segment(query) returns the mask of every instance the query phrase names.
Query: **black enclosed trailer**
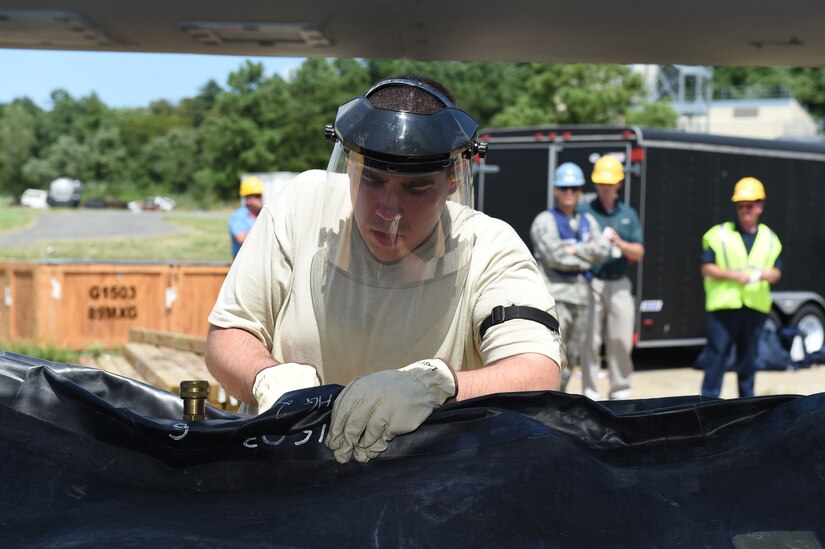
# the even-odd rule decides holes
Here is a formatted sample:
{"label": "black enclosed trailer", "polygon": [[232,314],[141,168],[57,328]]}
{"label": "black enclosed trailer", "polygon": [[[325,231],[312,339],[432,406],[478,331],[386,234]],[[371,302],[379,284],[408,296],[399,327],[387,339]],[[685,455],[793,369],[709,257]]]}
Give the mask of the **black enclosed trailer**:
{"label": "black enclosed trailer", "polygon": [[[825,278],[821,271],[825,263],[825,144],[746,139],[624,126],[574,126],[488,130],[481,133],[489,145],[488,155],[477,171],[477,206],[489,215],[509,222],[530,247],[529,229],[535,216],[553,203],[552,173],[563,162],[576,162],[589,178],[594,162],[604,154],[614,155],[625,164],[626,178],[620,198],[638,210],[645,240],[646,256],[632,271],[638,309],[636,331],[639,347],[648,347],[703,344],[705,323],[704,292],[700,269],[701,237],[712,225],[736,218],[731,199],[734,183],[744,176],[755,176],[765,184],[767,197],[762,221],[775,230],[783,244],[783,278],[774,288],[774,323],[798,326],[805,332],[808,351],[821,349],[825,332]],[[592,183],[586,185],[582,201],[596,197]]]}

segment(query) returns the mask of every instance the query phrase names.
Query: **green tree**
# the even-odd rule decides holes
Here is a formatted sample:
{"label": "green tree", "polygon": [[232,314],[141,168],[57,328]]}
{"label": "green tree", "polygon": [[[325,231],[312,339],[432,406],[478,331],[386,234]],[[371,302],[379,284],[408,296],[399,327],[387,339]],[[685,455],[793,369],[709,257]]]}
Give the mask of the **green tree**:
{"label": "green tree", "polygon": [[199,131],[194,128],[185,128],[180,127],[171,129],[168,133],[156,137],[146,144],[141,152],[139,165],[142,169],[140,180],[149,194],[154,194],[170,192],[176,194],[183,194],[188,192],[194,181],[195,173],[200,169],[201,145],[201,139]]}
{"label": "green tree", "polygon": [[188,119],[176,109],[172,108],[162,110],[157,108],[160,104],[154,103],[155,108],[118,109],[112,112],[110,120],[106,127],[117,127],[120,131],[124,145],[132,154],[137,154],[142,147],[156,137],[164,135],[175,128],[182,127],[191,127]]}
{"label": "green tree", "polygon": [[224,91],[222,87],[214,80],[210,80],[200,88],[198,95],[192,98],[186,98],[181,101],[179,109],[180,113],[187,119],[192,127],[198,127],[203,124],[206,118],[215,106],[219,97]]}
{"label": "green tree", "polygon": [[266,137],[269,133],[263,134],[253,120],[237,115],[209,118],[204,126],[204,136],[203,157],[205,166],[196,179],[199,187],[198,192],[217,196],[226,199],[231,198],[237,194],[237,186],[241,173],[253,171],[272,171],[274,166],[274,147],[268,144]]}
{"label": "green tree", "polygon": [[289,171],[300,171],[312,168],[325,168],[333,146],[324,140],[324,125],[333,122],[340,104],[364,92],[371,83],[367,68],[362,62],[351,60],[336,60],[312,59],[304,62],[289,81],[288,92],[281,95],[281,104],[277,118],[273,118],[270,123],[278,128],[276,139],[279,160],[278,169]]}
{"label": "green tree", "polygon": [[627,110],[625,122],[630,125],[655,128],[676,128],[678,123],[678,115],[669,102],[665,101],[659,101],[657,102],[645,104],[638,108]]}
{"label": "green tree", "polygon": [[33,156],[37,143],[34,117],[23,104],[15,102],[5,107],[0,122],[0,192],[18,196],[30,185],[23,172],[23,166]]}
{"label": "green tree", "polygon": [[70,136],[81,142],[88,136],[108,122],[110,118],[110,111],[106,106],[95,94],[76,100],[65,90],[59,89],[52,92],[51,97],[52,107],[48,113],[44,127],[45,138],[48,143],[54,143],[59,137]]}
{"label": "green tree", "polygon": [[776,97],[792,88],[792,76],[787,68],[779,67],[715,67],[713,76],[714,97],[718,99],[747,99]]}
{"label": "green tree", "polygon": [[202,125],[203,145],[203,165],[195,177],[197,193],[206,196],[213,195],[228,199],[236,195],[238,182],[242,173],[254,171],[272,171],[278,168],[275,160],[276,130],[261,121],[271,119],[267,111],[271,108],[267,99],[270,81],[263,75],[263,65],[247,61],[236,71],[230,74],[227,80],[229,87],[228,93],[219,94],[212,109]]}
{"label": "green tree", "polygon": [[133,185],[131,165],[133,156],[127,148],[122,138],[121,130],[116,127],[104,127],[93,133],[89,138],[87,142],[89,153],[87,160],[85,175],[81,180],[87,183],[98,183],[102,187],[98,192],[121,197]]}
{"label": "green tree", "polygon": [[66,135],[60,137],[45,149],[45,154],[40,158],[32,158],[24,164],[22,170],[24,178],[34,186],[46,188],[51,181],[59,177],[66,177],[83,180],[88,180],[94,174],[90,169],[88,160],[92,154],[87,146],[77,141],[74,137]]}
{"label": "green tree", "polygon": [[812,115],[821,120],[825,119],[825,71],[821,68],[795,68],[790,70],[792,81],[791,87],[796,98],[810,111]]}
{"label": "green tree", "polygon": [[714,72],[714,97],[739,99],[746,98],[763,98],[776,97],[788,91],[817,118],[825,120],[825,69],[805,67],[798,68],[780,67],[715,67]]}
{"label": "green tree", "polygon": [[557,124],[610,124],[623,122],[625,114],[634,101],[638,101],[643,91],[641,76],[633,73],[626,66],[612,65],[554,65],[532,64],[530,74],[527,78],[524,90],[514,98],[513,102],[492,118],[492,124],[498,126],[515,126]]}
{"label": "green tree", "polygon": [[367,64],[373,81],[405,74],[414,74],[431,78],[441,83],[453,94],[458,105],[473,116],[481,126],[486,126],[501,109],[510,104],[513,96],[522,92],[525,87],[525,81],[530,72],[530,65],[509,63],[470,63],[451,61],[372,60]]}
{"label": "green tree", "polygon": [[[361,94],[378,79],[412,73],[437,79],[453,92],[460,107],[473,115],[482,126],[632,122],[650,126],[671,126],[676,116],[666,104],[643,105],[640,78],[621,65],[549,65],[518,63],[468,63],[448,61],[309,59],[287,80],[278,75],[266,76],[262,65],[246,61],[228,75],[224,86],[209,80],[195,96],[174,104],[160,99],[138,109],[110,109],[93,94],[76,100],[64,90],[53,91],[50,109],[43,111],[27,99],[0,107],[0,189],[43,186],[56,177],[76,177],[97,191],[135,196],[144,193],[192,194],[203,203],[216,198],[235,199],[241,173],[259,171],[299,171],[326,166],[332,146],[322,138],[324,125],[334,121],[339,104]],[[793,73],[812,102],[821,101],[817,73]]]}

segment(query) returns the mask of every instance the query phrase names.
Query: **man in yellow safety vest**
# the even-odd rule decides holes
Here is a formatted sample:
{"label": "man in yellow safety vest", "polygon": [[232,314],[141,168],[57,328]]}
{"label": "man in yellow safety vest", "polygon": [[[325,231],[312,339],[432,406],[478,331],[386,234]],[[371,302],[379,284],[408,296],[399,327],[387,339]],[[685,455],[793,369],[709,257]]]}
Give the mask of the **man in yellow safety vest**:
{"label": "man in yellow safety vest", "polygon": [[777,283],[781,277],[781,243],[775,233],[759,221],[766,195],[762,182],[754,177],[744,177],[735,184],[732,200],[736,204],[737,220],[716,225],[706,232],[702,240],[703,251],[701,272],[704,280],[708,316],[707,345],[703,354],[704,376],[701,391],[702,395],[716,397],[720,394],[728,356],[732,348],[736,348],[736,367],[739,397],[754,396],[755,357],[759,336],[772,304],[769,285]]}

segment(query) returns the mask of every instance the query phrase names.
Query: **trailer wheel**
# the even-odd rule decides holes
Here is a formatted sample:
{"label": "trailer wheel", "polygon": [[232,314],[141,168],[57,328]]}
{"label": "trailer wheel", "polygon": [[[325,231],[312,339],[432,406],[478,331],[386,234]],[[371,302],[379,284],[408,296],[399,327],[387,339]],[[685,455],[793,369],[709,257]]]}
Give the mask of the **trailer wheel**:
{"label": "trailer wheel", "polygon": [[768,314],[768,317],[765,324],[766,328],[768,328],[776,332],[783,327],[783,323],[781,318],[779,314],[776,309],[772,309]]}
{"label": "trailer wheel", "polygon": [[789,325],[799,328],[804,334],[804,340],[805,348],[808,353],[812,353],[820,350],[825,342],[825,313],[817,306],[809,303],[801,307],[791,318]]}

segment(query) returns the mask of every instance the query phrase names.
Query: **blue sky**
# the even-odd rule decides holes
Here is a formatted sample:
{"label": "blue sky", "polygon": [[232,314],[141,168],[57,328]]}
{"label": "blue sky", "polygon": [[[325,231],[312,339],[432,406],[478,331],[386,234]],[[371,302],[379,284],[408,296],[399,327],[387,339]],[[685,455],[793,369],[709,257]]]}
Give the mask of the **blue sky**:
{"label": "blue sky", "polygon": [[278,73],[286,76],[291,69],[299,68],[303,58],[217,56],[139,53],[81,52],[0,49],[0,103],[6,103],[18,97],[28,97],[44,108],[50,108],[50,92],[58,88],[66,89],[74,98],[82,97],[95,92],[108,107],[146,107],[152,100],[165,99],[176,102],[183,98],[196,95],[200,87],[212,79],[225,86],[228,74],[238,68],[247,59],[263,63],[266,76]]}

